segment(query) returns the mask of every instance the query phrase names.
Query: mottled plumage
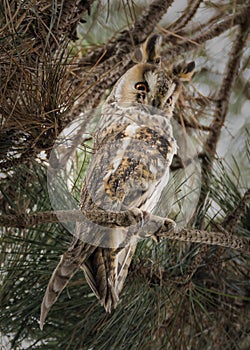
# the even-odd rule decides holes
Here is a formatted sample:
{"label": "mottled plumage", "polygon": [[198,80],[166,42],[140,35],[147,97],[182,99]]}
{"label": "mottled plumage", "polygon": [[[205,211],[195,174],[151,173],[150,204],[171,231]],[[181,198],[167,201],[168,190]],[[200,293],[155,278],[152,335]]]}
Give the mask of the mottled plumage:
{"label": "mottled plumage", "polygon": [[[157,234],[162,230],[168,231],[173,229],[175,224],[172,220],[158,217],[151,215],[168,180],[170,164],[177,148],[172,132],[170,121],[174,106],[181,89],[181,80],[188,80],[191,76],[194,69],[194,62],[184,66],[178,66],[171,70],[166,70],[161,67],[159,56],[160,37],[152,34],[135,55],[140,62],[125,73],[116,84],[102,109],[102,115],[96,130],[94,146],[95,151],[83,182],[81,193],[80,207],[82,211],[89,210],[96,214],[96,221],[92,222],[87,220],[77,223],[76,233],[72,244],[62,257],[49,282],[43,301],[41,309],[41,328],[49,310],[74,274],[81,268],[84,272],[87,282],[108,313],[117,306],[119,295],[123,287],[138,239],[148,237],[157,238]],[[116,212],[118,219],[98,225],[98,218]],[[126,222],[120,221],[118,216],[125,213]]]}

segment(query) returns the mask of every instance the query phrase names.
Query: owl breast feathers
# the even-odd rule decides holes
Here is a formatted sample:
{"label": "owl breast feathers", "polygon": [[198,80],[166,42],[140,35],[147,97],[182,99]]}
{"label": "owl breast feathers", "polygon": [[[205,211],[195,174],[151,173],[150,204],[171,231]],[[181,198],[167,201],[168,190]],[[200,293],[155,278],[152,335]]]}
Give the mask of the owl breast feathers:
{"label": "owl breast feathers", "polygon": [[[93,222],[87,220],[77,223],[75,235],[73,242],[67,251],[63,255],[50,280],[42,303],[40,324],[42,328],[48,312],[72,277],[79,269],[83,270],[87,282],[108,313],[117,306],[119,295],[123,287],[136,246],[137,241],[142,238],[151,237],[157,240],[157,235],[160,230],[170,230],[174,228],[174,223],[171,219],[157,217],[152,214],[162,192],[168,181],[170,164],[177,148],[173,135],[170,121],[176,101],[180,93],[182,85],[181,81],[190,79],[194,70],[194,63],[177,66],[167,71],[161,66],[159,54],[160,36],[154,34],[149,37],[135,55],[140,62],[125,73],[117,82],[102,109],[102,114],[95,133],[94,153],[84,179],[81,192],[80,207],[81,211],[91,211],[96,218]],[[100,225],[100,218],[104,218]]]}

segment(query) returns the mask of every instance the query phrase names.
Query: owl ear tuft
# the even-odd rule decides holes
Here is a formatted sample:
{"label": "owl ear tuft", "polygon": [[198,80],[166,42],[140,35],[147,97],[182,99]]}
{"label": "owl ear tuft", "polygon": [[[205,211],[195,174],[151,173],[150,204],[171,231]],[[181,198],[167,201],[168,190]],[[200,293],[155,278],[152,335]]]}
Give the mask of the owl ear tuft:
{"label": "owl ear tuft", "polygon": [[151,34],[147,39],[141,46],[141,47],[136,49],[134,55],[133,60],[138,63],[147,63],[159,65],[161,61],[159,53],[161,45],[162,39],[161,35],[155,34]]}
{"label": "owl ear tuft", "polygon": [[133,62],[136,63],[141,63],[142,61],[142,57],[143,59],[141,48],[136,48],[136,49],[133,56],[132,57]]}
{"label": "owl ear tuft", "polygon": [[190,81],[195,71],[195,62],[193,61],[186,64],[180,64],[176,66],[173,67],[173,74],[177,76],[182,81]]}

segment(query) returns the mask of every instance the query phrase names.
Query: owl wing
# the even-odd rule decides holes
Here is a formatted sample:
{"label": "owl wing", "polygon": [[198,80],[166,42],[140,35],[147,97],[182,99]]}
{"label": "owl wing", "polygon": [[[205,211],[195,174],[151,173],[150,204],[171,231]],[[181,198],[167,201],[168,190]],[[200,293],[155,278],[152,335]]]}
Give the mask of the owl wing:
{"label": "owl wing", "polygon": [[124,283],[127,276],[130,265],[136,249],[136,244],[132,245],[129,245],[119,252],[117,257],[118,261],[118,265],[117,284],[117,294],[119,295],[123,288]]}
{"label": "owl wing", "polygon": [[[100,154],[95,153],[95,162],[90,166],[86,181],[88,188],[84,187],[81,200],[82,208],[86,208],[86,203],[93,202],[105,210],[117,210],[139,208],[139,209],[152,211],[158,200],[163,188],[168,181],[169,165],[176,150],[175,140],[171,136],[171,131],[167,130],[166,135],[162,129],[157,131],[145,126],[141,126],[136,123],[132,124],[130,119],[130,124],[117,125],[116,129],[112,125],[112,131],[106,132],[109,136],[109,142],[105,141],[102,145]],[[136,244],[130,244],[129,229],[112,228],[108,230],[108,236],[97,242],[99,246],[105,245],[114,248],[98,248],[81,266],[87,281],[95,295],[99,298],[102,304],[109,313],[116,306],[127,275],[130,264],[136,248]],[[85,236],[84,240],[88,239],[84,230]]]}
{"label": "owl wing", "polygon": [[[168,127],[160,127],[158,131],[140,123],[132,122],[130,118],[110,129],[105,131],[94,155],[88,169],[81,193],[81,209],[95,210],[96,206],[106,211],[117,211],[136,208],[152,211],[168,178],[168,166],[175,152],[175,144]],[[75,273],[81,268],[84,272],[88,284],[108,312],[116,306],[134,253],[136,248],[136,244],[131,245],[128,228],[105,228],[105,233],[101,227],[85,222],[77,225],[78,231],[72,245],[62,257],[50,280],[42,303],[40,324],[41,328],[50,309]],[[142,117],[140,112],[137,117]],[[144,116],[149,118],[148,113]]]}

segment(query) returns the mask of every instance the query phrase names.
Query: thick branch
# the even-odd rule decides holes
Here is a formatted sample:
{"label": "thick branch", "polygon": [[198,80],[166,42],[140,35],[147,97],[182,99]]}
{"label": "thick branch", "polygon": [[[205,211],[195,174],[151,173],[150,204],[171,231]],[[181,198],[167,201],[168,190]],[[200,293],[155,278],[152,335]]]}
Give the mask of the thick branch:
{"label": "thick branch", "polygon": [[[58,216],[56,211],[44,211],[46,212],[41,212],[29,214],[4,215],[0,215],[0,226],[5,227],[28,228],[35,225],[50,223],[54,223],[59,222]],[[79,220],[82,215],[81,211],[75,210],[71,210],[67,211],[60,211],[60,214],[66,219],[60,222],[66,222],[75,221]]]}
{"label": "thick branch", "polygon": [[173,0],[154,0],[149,6],[147,10],[142,17],[137,23],[135,23],[134,27],[131,32],[131,36],[134,38],[135,44],[137,44],[143,42],[147,37],[154,29],[155,27],[161,19],[173,2]]}
{"label": "thick branch", "polygon": [[132,225],[134,221],[139,222],[142,218],[141,212],[139,210],[135,211],[131,210],[120,212],[108,212],[101,210],[96,211],[92,210],[59,210],[55,211],[48,211],[29,214],[5,215],[0,216],[0,226],[9,227],[28,228],[35,225],[50,223],[63,222],[80,222],[88,220],[95,223],[102,225],[107,225],[127,226]]}
{"label": "thick branch", "polygon": [[[0,217],[0,226],[27,228],[34,225],[57,222],[70,222],[74,221],[81,222],[87,219],[95,223],[106,226],[122,226],[127,227],[136,223],[143,222],[146,218],[146,227],[154,227],[150,223],[152,218],[152,224],[157,223],[157,219],[163,223],[162,229],[159,229],[159,225],[154,226],[158,227],[158,231],[152,232],[152,236],[174,240],[178,240],[188,242],[200,243],[210,245],[217,245],[244,251],[246,252],[250,252],[250,239],[232,236],[230,233],[226,234],[219,232],[209,232],[200,230],[188,229],[183,229],[179,231],[171,231],[164,232],[167,226],[164,222],[171,223],[171,220],[167,219],[163,219],[135,209],[122,212],[106,212],[102,210],[95,211],[91,210],[79,211],[81,210],[68,210],[40,212],[31,214],[9,215],[4,215]],[[145,235],[139,237],[147,237],[147,232]]]}
{"label": "thick branch", "polygon": [[173,232],[167,233],[166,238],[170,239],[183,241],[187,242],[200,243],[210,245],[216,245],[235,249],[245,251],[243,252],[250,253],[250,240],[246,238],[242,238],[233,236],[228,233],[228,236],[220,232],[208,232],[203,230],[187,229],[183,229],[178,232]]}

